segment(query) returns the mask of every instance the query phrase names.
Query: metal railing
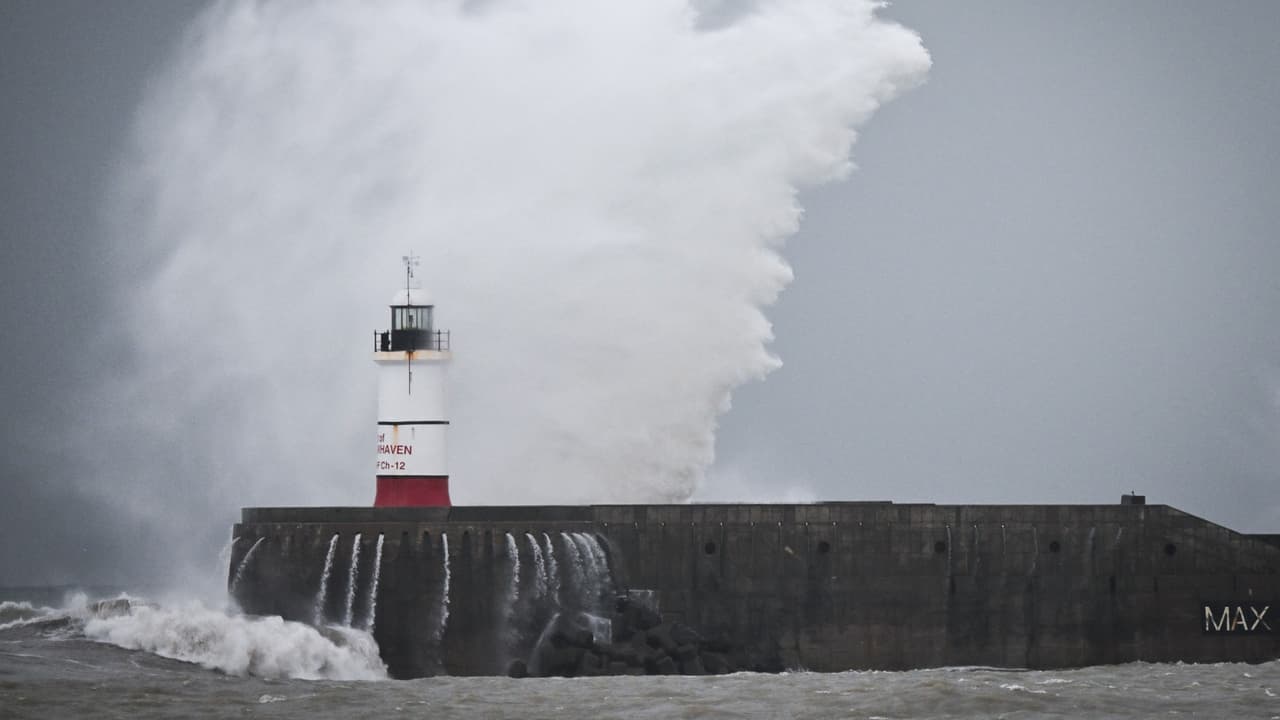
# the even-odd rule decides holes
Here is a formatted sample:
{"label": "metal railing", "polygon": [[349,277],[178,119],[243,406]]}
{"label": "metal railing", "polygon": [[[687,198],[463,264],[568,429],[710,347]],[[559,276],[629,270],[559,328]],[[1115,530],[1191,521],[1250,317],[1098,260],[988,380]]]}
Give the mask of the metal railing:
{"label": "metal railing", "polygon": [[439,330],[433,331],[410,329],[374,331],[374,352],[389,352],[416,351],[420,350],[446,352],[450,351],[450,331]]}

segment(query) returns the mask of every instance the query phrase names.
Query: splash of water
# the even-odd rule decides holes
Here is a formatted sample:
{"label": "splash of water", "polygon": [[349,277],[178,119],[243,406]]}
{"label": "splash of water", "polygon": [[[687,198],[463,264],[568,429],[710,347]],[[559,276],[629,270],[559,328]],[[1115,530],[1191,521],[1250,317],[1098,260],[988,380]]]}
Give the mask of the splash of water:
{"label": "splash of water", "polygon": [[506,638],[508,649],[518,638],[518,633],[516,628],[517,610],[520,594],[521,572],[521,564],[519,554],[519,548],[513,535],[509,532],[505,533],[507,557],[510,565],[511,573],[504,602],[503,619]]}
{"label": "splash of water", "polygon": [[447,627],[449,616],[451,573],[448,538],[447,533],[441,532],[441,539],[442,567],[443,573],[441,590],[437,614],[438,620],[434,635],[435,646],[439,647],[443,639]]}
{"label": "splash of water", "polygon": [[366,598],[366,615],[362,623],[363,629],[372,635],[375,628],[377,602],[385,534],[380,532],[376,545],[372,575]]}
{"label": "splash of water", "polygon": [[57,616],[57,609],[44,606],[38,606],[26,601],[2,601],[0,605],[0,631],[37,622]]}
{"label": "splash of water", "polygon": [[235,573],[228,593],[234,598],[241,582],[245,571],[257,550],[266,537],[259,537],[246,553],[237,568]]}
{"label": "splash of water", "polygon": [[549,591],[556,607],[561,607],[561,584],[559,572],[558,562],[555,555],[554,548],[551,538],[545,531],[542,535],[547,566],[547,576],[549,584]]}
{"label": "splash of water", "polygon": [[233,675],[249,675],[271,679],[385,680],[387,671],[379,656],[379,648],[368,633],[342,628],[316,628],[275,616],[251,617],[223,608],[211,608],[196,599],[169,600],[158,602],[122,593],[110,598],[92,599],[84,592],[69,593],[60,607],[37,607],[25,602],[0,602],[0,630],[34,623],[58,628],[50,637],[87,639],[191,663]]}
{"label": "splash of water", "polygon": [[353,539],[352,552],[347,581],[347,589],[343,625],[351,627],[353,623],[353,617],[356,597],[362,534],[357,532]]}
{"label": "splash of water", "polygon": [[575,545],[581,569],[580,573],[582,586],[583,608],[588,609],[596,607],[601,590],[599,583],[600,574],[596,559],[582,533],[571,533],[570,537]]}
{"label": "splash of water", "polygon": [[533,652],[530,658],[529,663],[530,668],[537,674],[541,671],[541,654],[537,652],[539,648],[543,647],[549,640],[552,634],[558,626],[561,616],[560,612],[556,610],[551,616],[536,640],[533,645]]}
{"label": "splash of water", "polygon": [[612,642],[612,619],[591,613],[584,613],[585,618],[591,631],[594,643],[598,645],[603,645]]}
{"label": "splash of water", "polygon": [[222,547],[217,555],[216,568],[230,568],[230,563],[232,554],[235,547],[241,539],[237,536],[233,536]]}
{"label": "splash of water", "polygon": [[231,674],[275,678],[366,680],[386,679],[386,671],[378,653],[378,647],[367,633],[341,628],[316,629],[301,623],[285,621],[278,616],[254,617],[227,614],[193,603],[170,607],[132,602],[129,612],[89,616],[83,628],[84,635],[91,639],[201,665]]}
{"label": "splash of water", "polygon": [[548,589],[547,567],[542,550],[534,536],[530,533],[525,534],[534,562],[534,579],[533,600],[540,600],[546,597]]}
{"label": "splash of water", "polygon": [[329,581],[335,556],[339,536],[336,532],[332,537],[329,544],[321,577],[321,581],[314,602],[313,624],[318,627],[324,625]]}
{"label": "splash of water", "polygon": [[609,568],[608,557],[595,533],[582,533],[581,537],[591,559],[590,565],[595,576],[594,583],[599,595],[612,595],[613,591],[612,575]]}
{"label": "splash of water", "polygon": [[581,609],[589,611],[599,611],[603,609],[602,601],[606,595],[612,593],[612,584],[606,555],[595,536],[588,533],[571,533],[563,535],[569,560],[571,586],[576,591],[577,599]]}
{"label": "splash of water", "polygon": [[[367,336],[384,318],[400,255],[412,247],[424,258],[421,274],[454,338],[452,469],[460,502],[661,502],[688,499],[714,458],[714,429],[736,388],[777,368],[766,311],[793,276],[780,250],[799,225],[799,190],[846,176],[857,129],[885,102],[922,80],[930,61],[916,34],[878,18],[875,0],[811,0],[744,4],[744,11],[709,27],[689,0],[607,3],[573,0],[426,3],[390,0],[376,13],[348,3],[275,3],[231,0],[211,4],[166,73],[150,86],[111,201],[113,267],[126,268],[120,306],[138,364],[136,375],[106,389],[104,400],[138,408],[136,426],[119,431],[153,444],[138,450],[149,462],[109,479],[110,499],[172,521],[178,538],[197,516],[173,508],[361,502],[366,491],[346,478],[364,475],[373,409]],[[297,432],[297,417],[307,417],[311,451],[293,459],[292,473],[260,473]],[[211,468],[182,487],[208,492],[207,503],[181,497],[166,481],[178,468]],[[265,309],[296,306],[321,322],[287,322]],[[296,353],[307,345],[335,348],[332,353]]]}
{"label": "splash of water", "polygon": [[570,534],[561,531],[560,535],[565,551],[565,563],[569,589],[575,595],[570,595],[582,606],[586,606],[589,593],[586,587],[587,577],[580,549]]}

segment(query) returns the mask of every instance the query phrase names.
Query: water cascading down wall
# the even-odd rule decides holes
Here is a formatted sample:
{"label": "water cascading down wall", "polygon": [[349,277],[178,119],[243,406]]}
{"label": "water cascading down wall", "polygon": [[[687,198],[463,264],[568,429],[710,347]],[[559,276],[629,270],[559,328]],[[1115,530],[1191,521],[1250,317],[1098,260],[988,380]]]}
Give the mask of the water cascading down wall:
{"label": "water cascading down wall", "polygon": [[229,573],[230,589],[245,611],[322,625],[344,625],[371,630],[393,675],[693,673],[800,668],[821,671],[972,665],[1042,668],[1145,661],[1263,661],[1280,657],[1275,604],[1280,598],[1280,550],[1274,537],[1243,535],[1166,506],[949,506],[878,503],[829,503],[808,505],[718,505],[400,508],[246,508],[237,527]]}

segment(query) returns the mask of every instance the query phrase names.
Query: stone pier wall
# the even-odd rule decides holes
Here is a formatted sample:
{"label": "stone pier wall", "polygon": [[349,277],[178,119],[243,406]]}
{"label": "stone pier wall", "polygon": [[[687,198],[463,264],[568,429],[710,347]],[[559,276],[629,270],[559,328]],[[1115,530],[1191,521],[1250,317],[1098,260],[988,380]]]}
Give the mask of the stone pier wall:
{"label": "stone pier wall", "polygon": [[[329,543],[339,537],[321,616],[326,623],[343,621],[354,537],[362,536],[352,624],[359,627],[367,614],[377,538],[384,537],[373,632],[394,675],[505,674],[516,660],[529,662],[559,606],[548,594],[538,598],[535,555],[527,536],[553,540],[553,551],[566,555],[565,539],[575,533],[595,539],[608,559],[608,596],[586,600],[572,584],[583,580],[561,566],[562,605],[608,618],[623,632],[613,595],[643,598],[658,614],[648,640],[659,656],[677,654],[652,636],[674,627],[697,635],[697,645],[675,669],[726,663],[727,669],[901,669],[953,665],[1053,668],[1135,661],[1261,661],[1279,658],[1280,548],[1263,537],[1245,536],[1166,506],[951,506],[878,503],[825,503],[804,505],[725,505],[401,508],[246,508],[238,525],[229,574],[244,610],[313,623]],[[448,541],[448,616],[445,620],[445,537]],[[509,602],[518,559],[517,603]],[[599,647],[603,664],[619,652]],[[260,537],[263,541],[247,564],[244,556]],[[509,553],[508,532],[516,542],[516,558]],[[646,654],[643,634],[634,642]]]}

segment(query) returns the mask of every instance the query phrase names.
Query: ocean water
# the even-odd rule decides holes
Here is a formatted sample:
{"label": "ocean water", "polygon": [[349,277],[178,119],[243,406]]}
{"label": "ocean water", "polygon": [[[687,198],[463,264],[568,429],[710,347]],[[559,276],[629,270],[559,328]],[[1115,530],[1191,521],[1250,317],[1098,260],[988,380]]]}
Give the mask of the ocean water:
{"label": "ocean water", "polygon": [[1056,671],[1022,671],[986,668],[948,668],[903,672],[787,673],[776,675],[745,673],[708,677],[637,677],[529,679],[441,677],[404,681],[389,680],[369,635],[345,628],[316,629],[276,618],[246,617],[229,608],[212,608],[193,601],[162,604],[121,593],[107,599],[86,593],[70,593],[52,605],[38,599],[0,601],[0,718],[161,718],[186,717],[329,718],[375,717],[488,718],[1056,718],[1280,718],[1280,662],[1252,665],[1135,664]]}

